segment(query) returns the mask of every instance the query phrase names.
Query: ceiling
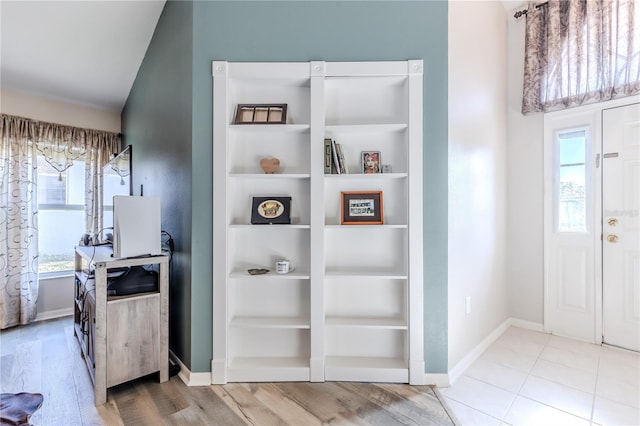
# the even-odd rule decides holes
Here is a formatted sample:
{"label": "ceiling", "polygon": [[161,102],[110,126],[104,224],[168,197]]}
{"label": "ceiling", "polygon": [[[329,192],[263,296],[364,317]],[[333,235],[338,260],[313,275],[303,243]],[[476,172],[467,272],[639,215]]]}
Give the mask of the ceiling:
{"label": "ceiling", "polygon": [[165,0],[49,1],[26,1],[0,0],[0,88],[121,112],[129,94],[165,3]]}
{"label": "ceiling", "polygon": [[[77,0],[55,1],[0,0],[0,88],[121,112],[123,108],[164,6],[166,0],[105,0],[99,1]],[[506,11],[511,10],[524,0],[501,0]]]}

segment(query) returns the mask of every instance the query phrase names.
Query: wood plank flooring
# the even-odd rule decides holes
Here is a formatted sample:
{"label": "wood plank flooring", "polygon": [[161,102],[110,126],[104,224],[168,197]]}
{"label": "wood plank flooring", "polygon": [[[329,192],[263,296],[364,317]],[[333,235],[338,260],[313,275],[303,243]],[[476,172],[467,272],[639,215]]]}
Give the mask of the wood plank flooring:
{"label": "wood plank flooring", "polygon": [[332,425],[457,425],[457,421],[437,390],[429,386],[340,382],[308,383],[239,383],[188,388],[177,376],[162,384],[158,383],[156,374],[110,388],[107,395],[108,401],[103,406],[95,407],[92,384],[73,334],[71,317],[67,317],[0,331],[0,392],[38,392],[44,394],[44,403],[31,419],[33,425],[73,426],[78,425],[251,425],[261,426],[291,425],[295,426]]}

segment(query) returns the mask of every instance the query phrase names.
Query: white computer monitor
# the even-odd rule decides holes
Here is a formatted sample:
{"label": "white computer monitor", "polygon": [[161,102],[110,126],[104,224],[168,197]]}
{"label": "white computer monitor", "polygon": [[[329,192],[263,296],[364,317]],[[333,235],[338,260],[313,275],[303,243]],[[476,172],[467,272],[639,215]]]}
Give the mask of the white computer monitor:
{"label": "white computer monitor", "polygon": [[126,196],[116,195],[113,199],[113,258],[122,258],[161,254],[161,226],[160,203],[159,197]]}

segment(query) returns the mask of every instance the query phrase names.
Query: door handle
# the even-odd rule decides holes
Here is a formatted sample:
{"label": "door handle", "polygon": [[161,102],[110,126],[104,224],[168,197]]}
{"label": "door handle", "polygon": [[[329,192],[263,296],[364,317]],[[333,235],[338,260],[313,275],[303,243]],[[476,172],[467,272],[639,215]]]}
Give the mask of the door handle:
{"label": "door handle", "polygon": [[611,243],[617,243],[618,241],[618,236],[616,235],[608,235],[607,237],[607,241]]}
{"label": "door handle", "polygon": [[611,218],[607,220],[609,226],[616,226],[618,223],[618,219],[614,218]]}

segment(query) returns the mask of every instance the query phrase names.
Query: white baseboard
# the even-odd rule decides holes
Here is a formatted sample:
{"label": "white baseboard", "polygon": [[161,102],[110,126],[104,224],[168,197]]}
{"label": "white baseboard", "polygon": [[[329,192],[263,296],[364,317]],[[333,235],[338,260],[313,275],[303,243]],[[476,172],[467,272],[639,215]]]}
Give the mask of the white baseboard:
{"label": "white baseboard", "polygon": [[542,324],[537,323],[514,318],[508,318],[487,336],[460,361],[455,366],[449,370],[449,376],[450,384],[453,384],[458,378],[462,376],[467,369],[510,327],[512,326],[535,331],[544,332],[544,328]]}
{"label": "white baseboard", "polygon": [[[534,331],[544,332],[544,328],[542,324],[514,318],[508,318],[487,336],[447,373],[425,373],[423,382],[427,385],[434,385],[440,387],[446,387],[455,382],[506,330],[511,326],[517,327]],[[212,376],[211,372],[202,372],[194,373],[190,371],[174,353],[170,351],[171,357],[177,362],[180,367],[179,376],[187,386],[208,386],[212,384]],[[72,309],[71,311],[66,314],[72,314]]]}
{"label": "white baseboard", "polygon": [[72,307],[70,308],[66,308],[55,310],[42,312],[38,312],[36,316],[35,321],[42,321],[51,319],[64,317],[73,315],[74,312]]}
{"label": "white baseboard", "polygon": [[424,378],[426,385],[434,385],[438,387],[447,387],[450,385],[449,374],[448,374],[425,373]]}
{"label": "white baseboard", "polygon": [[511,324],[509,325],[513,326],[534,331],[546,333],[545,332],[543,324],[533,322],[519,319],[515,318],[510,318]]}
{"label": "white baseboard", "polygon": [[170,356],[180,367],[180,371],[178,375],[184,383],[188,386],[208,386],[212,384],[211,376],[211,372],[201,372],[195,373],[191,372],[181,360],[170,350]]}

